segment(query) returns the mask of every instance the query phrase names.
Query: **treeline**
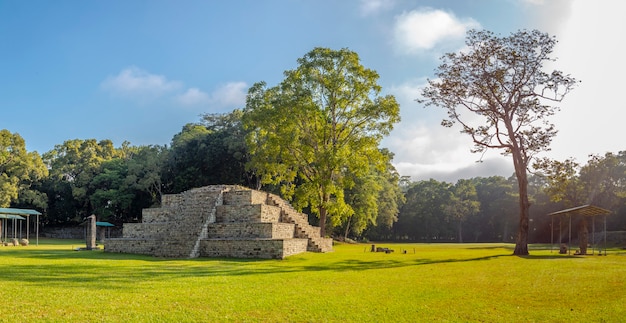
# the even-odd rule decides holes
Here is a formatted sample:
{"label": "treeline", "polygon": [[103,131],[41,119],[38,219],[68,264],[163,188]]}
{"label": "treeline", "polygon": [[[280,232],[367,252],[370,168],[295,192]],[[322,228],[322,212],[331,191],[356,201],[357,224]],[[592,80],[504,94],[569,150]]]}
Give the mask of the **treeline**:
{"label": "treeline", "polygon": [[[40,156],[37,152],[26,153],[24,141],[19,134],[4,130],[0,131],[2,159],[0,163],[2,189],[0,207],[35,208],[42,212],[41,223],[46,226],[76,225],[92,214],[96,214],[99,220],[117,224],[141,221],[141,209],[159,206],[162,194],[174,194],[193,188],[214,184],[235,184],[281,194],[279,187],[270,185],[261,186],[259,179],[253,172],[245,169],[249,158],[242,121],[242,111],[235,110],[228,114],[205,114],[200,122],[185,125],[179,133],[174,135],[169,146],[133,146],[127,142],[116,148],[110,140],[80,139],[68,140]],[[345,192],[345,201],[355,210],[355,214],[331,221],[327,225],[329,235],[339,236],[356,235],[360,237],[367,227],[379,225],[390,229],[397,220],[398,209],[403,200],[399,185],[399,176],[391,164],[392,154],[384,149],[380,151],[386,158],[385,169],[372,168],[369,174],[350,178],[355,184]],[[319,220],[314,217],[310,217],[313,224]]]}
{"label": "treeline", "polygon": [[174,135],[169,146],[133,146],[127,142],[116,148],[110,140],[80,139],[68,140],[40,156],[37,152],[26,153],[24,140],[17,134],[13,134],[7,130],[1,130],[0,184],[2,191],[0,195],[0,207],[35,208],[43,212],[43,224],[58,225],[79,223],[87,216],[95,214],[103,221],[109,221],[117,224],[140,221],[141,209],[159,205],[162,194],[178,193],[191,188],[213,184],[237,184],[254,187],[254,179],[245,170],[245,145],[240,122],[241,111],[236,110],[232,113],[220,115],[206,115],[196,124],[185,125],[179,134]]}
{"label": "treeline", "polygon": [[[514,176],[507,178],[499,176],[460,179],[456,184],[433,180],[414,182],[404,181],[403,190],[406,201],[400,209],[398,220],[391,230],[383,231],[373,228],[367,237],[374,240],[400,240],[434,242],[454,241],[459,242],[514,242],[519,219],[519,202],[517,194],[517,182]],[[560,225],[558,218],[554,222],[547,214],[564,209],[589,204],[608,209],[613,212],[606,217],[608,231],[626,231],[626,151],[616,153],[607,153],[603,156],[592,155],[586,165],[581,165],[572,160],[558,161],[543,159],[534,164],[537,173],[529,178],[529,194],[531,201],[529,242],[550,242],[553,234],[556,240],[562,224],[562,234],[568,230],[566,218]],[[604,217],[599,217],[594,223],[587,223],[588,229],[598,232],[604,230]],[[577,235],[577,226],[583,224],[577,218],[572,225],[573,237]]]}
{"label": "treeline", "polygon": [[[36,208],[44,213],[41,220],[44,225],[75,225],[91,214],[96,214],[100,220],[118,224],[141,221],[141,209],[160,205],[160,196],[212,184],[236,184],[281,193],[276,187],[260,185],[255,174],[245,169],[248,156],[241,120],[242,111],[236,110],[227,114],[207,114],[198,123],[186,125],[173,137],[170,146],[134,146],[126,142],[115,148],[110,140],[78,139],[66,141],[40,157],[37,152],[26,152],[23,138],[6,130],[0,131],[2,158],[0,162],[2,192],[0,197],[1,207]],[[432,180],[413,182],[407,177],[400,177],[391,164],[392,153],[385,152],[389,158],[386,170],[355,178],[354,188],[345,192],[346,203],[354,208],[355,214],[340,221],[331,222],[326,225],[328,234],[340,239],[439,242],[514,242],[519,212],[516,179],[497,176],[462,179],[454,183]],[[536,165],[542,174],[530,177],[531,213],[530,242],[550,242],[550,212],[583,204],[593,204],[614,211],[607,219],[608,230],[626,230],[626,151],[591,157],[584,167],[571,160],[560,162],[544,160]],[[374,201],[361,198],[373,195],[362,192],[373,187],[379,191]]]}

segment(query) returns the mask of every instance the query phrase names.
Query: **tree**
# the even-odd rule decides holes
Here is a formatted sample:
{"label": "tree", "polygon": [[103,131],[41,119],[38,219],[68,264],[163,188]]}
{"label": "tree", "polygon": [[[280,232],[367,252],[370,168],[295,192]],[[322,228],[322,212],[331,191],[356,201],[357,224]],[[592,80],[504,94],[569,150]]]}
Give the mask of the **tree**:
{"label": "tree", "polygon": [[613,209],[618,203],[620,199],[626,197],[626,151],[621,151],[616,154],[607,151],[604,156],[596,155],[591,155],[586,165],[581,168],[579,173],[580,181],[584,184],[586,195],[585,203],[599,205],[605,208]]}
{"label": "tree", "polygon": [[464,219],[474,215],[479,212],[480,206],[480,202],[477,201],[477,195],[475,186],[471,180],[461,179],[451,188],[452,193],[449,204],[443,209],[448,216],[457,221],[458,236],[457,237],[459,243],[463,243],[463,237],[462,231]]}
{"label": "tree", "polygon": [[430,179],[429,181],[420,181],[412,184],[406,194],[406,203],[401,207],[397,225],[398,227],[397,234],[399,234],[401,239],[406,239],[414,241],[429,241],[450,240],[454,237],[455,231],[446,214],[445,207],[449,205],[452,197],[451,184]]}
{"label": "tree", "polygon": [[515,220],[515,216],[512,212],[517,205],[512,182],[501,176],[493,176],[485,178],[480,177],[472,179],[475,187],[477,199],[480,204],[480,211],[477,216],[478,220],[472,223],[471,230],[474,234],[474,241],[491,242],[510,242],[511,222]]}
{"label": "tree", "polygon": [[399,121],[399,106],[393,96],[380,96],[381,88],[377,83],[378,73],[362,66],[356,53],[347,49],[335,50],[324,48],[315,48],[298,60],[299,67],[285,72],[285,79],[277,87],[267,88],[264,82],[255,83],[249,90],[244,115],[244,127],[248,132],[247,140],[251,158],[247,168],[255,171],[262,184],[280,185],[283,196],[294,203],[294,207],[301,209],[308,207],[320,220],[321,234],[325,235],[326,221],[329,216],[333,225],[340,223],[342,218],[352,215],[354,211],[344,200],[344,190],[354,185],[346,173],[358,176],[367,174],[373,163],[382,169],[384,159],[378,148],[379,141],[392,130],[393,124]]}
{"label": "tree", "polygon": [[63,222],[72,221],[78,222],[93,212],[94,207],[90,198],[94,188],[91,184],[95,176],[99,174],[103,162],[119,157],[121,153],[114,148],[112,141],[108,140],[97,141],[93,139],[82,140],[76,139],[66,141],[60,145],[56,145],[54,149],[44,154],[44,161],[50,170],[50,175],[47,186],[50,207],[47,215],[51,221]]}
{"label": "tree", "polygon": [[99,172],[93,178],[90,183],[90,193],[89,197],[94,213],[103,221],[121,222],[130,218],[132,204],[137,194],[132,188],[132,182],[127,181],[128,175],[128,162],[120,157],[102,162]]}
{"label": "tree", "polygon": [[126,158],[128,165],[128,176],[125,180],[135,189],[148,194],[150,203],[149,206],[157,205],[160,203],[163,192],[162,178],[162,172],[168,151],[166,146],[152,145],[147,146],[140,146],[133,149],[132,155]]}
{"label": "tree", "polygon": [[241,121],[241,111],[236,110],[227,114],[207,114],[203,116],[203,123],[191,123],[184,126],[181,132],[173,137],[166,164],[166,168],[163,174],[167,193],[177,193],[191,188],[204,186],[212,184],[246,184],[252,180],[245,170],[245,162],[247,158],[247,154]]}
{"label": "tree", "polygon": [[400,178],[395,168],[392,164],[393,154],[386,149],[382,149],[381,152],[386,158],[385,167],[382,171],[373,164],[369,173],[361,176],[353,176],[353,174],[347,174],[347,176],[352,176],[355,184],[350,188],[345,190],[345,202],[353,208],[354,213],[345,220],[343,224],[343,235],[346,239],[351,231],[356,236],[362,236],[365,229],[371,229],[378,227],[377,233],[380,234],[387,232],[389,233],[392,226],[397,220],[400,205],[404,202],[404,196],[400,189],[399,182]]}
{"label": "tree", "polygon": [[380,174],[380,181],[382,188],[379,193],[378,202],[378,215],[376,219],[376,226],[390,229],[398,219],[399,208],[406,201],[401,186],[401,177],[395,168],[392,164],[393,153],[384,148],[382,152],[389,157],[387,162],[385,171]]}
{"label": "tree", "polygon": [[[571,158],[562,162],[545,158],[536,163],[535,168],[541,169],[548,183],[545,190],[550,199],[555,202],[562,202],[565,207],[569,208],[586,204],[592,204],[611,209],[617,206],[621,199],[626,196],[626,152],[615,154],[609,152],[602,156],[592,154],[587,164],[582,167]],[[589,218],[581,216],[578,223],[578,240],[581,254],[586,254],[588,242],[588,232]]]}
{"label": "tree", "polygon": [[560,161],[544,158],[537,161],[534,165],[534,169],[540,169],[544,178],[546,179],[547,184],[544,190],[552,202],[562,202],[566,208],[570,208],[581,205],[585,198],[585,194],[583,185],[578,174],[581,166],[571,158],[562,162]]}
{"label": "tree", "polygon": [[37,152],[26,152],[24,139],[18,133],[13,133],[3,128],[0,132],[0,207],[8,207],[15,203],[25,204],[42,208],[46,208],[45,195],[37,191],[32,189],[32,185],[39,182],[48,176],[48,172],[41,158]]}
{"label": "tree", "polygon": [[488,31],[470,30],[466,38],[467,51],[445,54],[436,72],[437,79],[428,81],[429,85],[422,90],[423,98],[417,100],[427,106],[436,106],[447,110],[448,118],[441,122],[443,126],[449,127],[458,122],[462,128],[461,132],[470,135],[474,144],[473,152],[482,152],[490,148],[501,149],[504,155],[512,156],[519,193],[519,207],[520,211],[518,231],[514,255],[528,255],[529,208],[527,171],[532,159],[537,153],[549,150],[549,144],[557,132],[553,124],[549,123],[547,119],[558,111],[558,107],[547,104],[560,102],[576,83],[575,79],[556,70],[548,74],[542,70],[545,62],[552,61],[550,55],[556,42],[555,38],[536,30],[530,31],[521,30],[506,37],[499,37]]}

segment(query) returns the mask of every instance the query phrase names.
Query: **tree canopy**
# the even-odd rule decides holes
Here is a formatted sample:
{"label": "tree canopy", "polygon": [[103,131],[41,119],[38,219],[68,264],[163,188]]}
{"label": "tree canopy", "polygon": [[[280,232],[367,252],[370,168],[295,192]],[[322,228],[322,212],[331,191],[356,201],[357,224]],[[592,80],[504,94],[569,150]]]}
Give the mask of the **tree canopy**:
{"label": "tree canopy", "polygon": [[300,209],[307,207],[320,218],[320,226],[324,236],[327,216],[336,224],[340,223],[343,217],[351,216],[355,211],[345,201],[345,190],[355,184],[351,173],[358,177],[369,173],[371,164],[384,168],[384,159],[378,148],[379,141],[389,133],[395,123],[399,121],[399,106],[394,97],[389,95],[382,96],[377,73],[361,65],[357,54],[347,49],[335,50],[324,48],[315,48],[298,60],[299,67],[285,72],[285,79],[277,86],[268,88],[264,82],[255,83],[249,90],[244,115],[244,126],[249,132],[247,139],[251,157],[248,167],[257,173],[262,184],[280,185],[283,196],[294,201],[294,206]]}
{"label": "tree canopy", "polygon": [[555,38],[536,30],[530,31],[522,30],[505,37],[500,37],[488,31],[470,30],[467,35],[465,51],[445,54],[436,72],[437,79],[429,80],[429,84],[422,92],[423,98],[418,100],[428,106],[435,106],[447,110],[448,116],[441,124],[450,127],[456,123],[461,124],[461,132],[470,135],[474,144],[473,152],[481,152],[490,148],[500,149],[504,155],[511,155],[518,183],[520,216],[518,233],[514,255],[528,255],[528,230],[529,210],[527,170],[531,160],[537,153],[549,150],[550,142],[557,132],[548,119],[560,108],[548,104],[560,102],[576,83],[575,79],[557,70],[547,73],[543,71],[544,64],[553,60],[550,55],[556,42]]}
{"label": "tree canopy", "polygon": [[46,207],[45,196],[38,191],[32,189],[32,185],[37,183],[48,176],[48,171],[41,158],[37,152],[27,152],[24,139],[18,133],[13,133],[3,128],[0,132],[0,207],[9,207],[11,203],[26,202],[37,207]]}

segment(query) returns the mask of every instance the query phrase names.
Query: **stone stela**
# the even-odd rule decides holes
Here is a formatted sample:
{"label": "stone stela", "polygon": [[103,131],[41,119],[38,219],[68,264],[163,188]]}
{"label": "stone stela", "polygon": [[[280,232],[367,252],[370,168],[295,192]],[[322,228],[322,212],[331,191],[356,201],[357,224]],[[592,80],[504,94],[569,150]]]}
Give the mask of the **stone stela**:
{"label": "stone stela", "polygon": [[87,220],[85,224],[86,226],[86,235],[85,233],[86,239],[86,250],[95,250],[97,249],[96,242],[96,215],[92,215],[88,217],[87,216]]}

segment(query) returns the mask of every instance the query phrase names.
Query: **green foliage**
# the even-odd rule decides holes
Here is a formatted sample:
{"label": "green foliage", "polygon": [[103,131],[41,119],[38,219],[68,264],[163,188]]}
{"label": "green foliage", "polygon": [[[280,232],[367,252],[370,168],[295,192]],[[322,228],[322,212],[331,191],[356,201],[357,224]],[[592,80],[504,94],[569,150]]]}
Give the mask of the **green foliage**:
{"label": "green foliage", "polygon": [[599,205],[606,208],[613,208],[617,206],[620,200],[626,198],[626,151],[621,151],[617,153],[607,152],[604,156],[596,155],[592,155],[587,163],[580,170],[580,179],[585,185],[586,198],[584,203]]}
{"label": "green foliage", "polygon": [[398,219],[399,207],[405,200],[399,184],[400,177],[392,163],[393,154],[386,149],[382,149],[381,152],[386,160],[383,170],[376,167],[372,166],[369,173],[364,175],[351,177],[355,185],[345,191],[345,201],[354,209],[354,214],[347,219],[342,225],[343,235],[347,239],[350,232],[357,238],[362,237],[365,232],[379,236],[389,236],[389,232],[393,225]]}
{"label": "green foliage", "polygon": [[91,189],[90,201],[93,208],[93,212],[97,215],[99,220],[118,222],[113,220],[117,218],[128,218],[127,214],[129,213],[135,196],[135,191],[130,187],[126,181],[128,174],[128,166],[125,160],[117,158],[102,163],[100,171],[92,180],[89,185]]}
{"label": "green foliage", "polygon": [[41,188],[50,197],[48,210],[42,219],[44,223],[55,224],[63,224],[81,222],[87,215],[96,214],[98,219],[119,223],[136,221],[141,216],[141,209],[157,204],[160,200],[161,192],[161,172],[166,147],[154,146],[145,146],[135,147],[124,141],[121,148],[114,148],[110,139],[97,142],[93,139],[83,140],[76,139],[65,142],[43,156],[50,168],[50,176]]}
{"label": "green foliage", "polygon": [[451,188],[452,192],[452,195],[448,205],[444,207],[444,213],[456,222],[458,223],[458,242],[463,242],[462,227],[465,219],[474,215],[480,211],[480,203],[477,199],[476,189],[472,181],[461,179]]}
{"label": "green foliage", "polygon": [[33,188],[41,182],[44,178],[48,176],[48,171],[38,153],[26,151],[24,139],[17,133],[14,134],[4,128],[0,132],[0,207],[8,207],[12,204],[27,204],[32,207],[45,208],[45,196]]}
{"label": "green foliage", "polygon": [[551,209],[551,212],[560,209],[590,204],[605,208],[615,212],[615,216],[608,216],[608,227],[618,230],[626,230],[626,221],[623,214],[626,209],[626,152],[621,151],[617,153],[608,152],[603,156],[593,154],[585,165],[581,165],[572,159],[567,159],[563,161],[552,160],[546,158],[538,161],[534,166],[539,169],[542,177],[546,182],[542,190],[549,197],[551,201],[559,203],[560,207]]}
{"label": "green foliage", "polygon": [[171,147],[167,159],[163,182],[167,193],[177,193],[189,189],[214,184],[233,184],[250,185],[253,181],[252,177],[245,171],[245,164],[248,155],[245,143],[245,136],[241,123],[242,112],[238,110],[225,114],[204,114],[202,124],[188,124],[183,127],[182,131],[173,137]]}
{"label": "green foliage", "polygon": [[480,211],[477,216],[470,220],[466,227],[466,232],[470,233],[473,237],[473,241],[508,242],[513,241],[512,234],[516,218],[516,208],[518,208],[518,202],[516,198],[517,192],[515,188],[517,182],[513,179],[507,179],[498,175],[485,178],[474,178],[472,180],[476,189],[476,195],[477,199],[480,204]]}
{"label": "green foliage", "polygon": [[144,192],[149,196],[150,206],[156,205],[160,202],[162,194],[162,179],[161,179],[166,158],[169,150],[164,146],[141,146],[133,149],[132,154],[126,154],[125,160],[127,164],[127,176],[124,182],[138,192]]}
{"label": "green foliage", "polygon": [[65,141],[62,145],[56,145],[54,149],[44,154],[43,158],[50,171],[50,176],[46,185],[51,202],[48,212],[48,221],[55,222],[73,221],[78,222],[83,218],[90,215],[96,207],[91,202],[91,195],[95,191],[91,184],[95,177],[100,173],[102,164],[119,156],[119,152],[113,147],[113,143],[109,140],[103,140],[99,142],[94,139],[83,140],[79,139]]}
{"label": "green foliage", "polygon": [[432,179],[428,181],[420,181],[413,184],[406,193],[406,203],[402,206],[399,217],[397,234],[402,238],[413,241],[449,241],[454,235],[455,230],[450,224],[450,220],[446,215],[445,209],[453,197],[451,189],[452,185],[448,183],[437,181]]}
{"label": "green foliage", "polygon": [[382,165],[383,157],[377,147],[383,136],[388,134],[394,123],[399,122],[399,106],[393,96],[380,96],[381,88],[377,83],[378,75],[375,71],[362,67],[357,54],[346,49],[338,50],[315,48],[298,60],[298,69],[286,71],[284,81],[276,87],[267,88],[264,82],[255,83],[249,90],[243,118],[244,126],[248,132],[247,141],[251,157],[248,168],[258,174],[261,184],[280,185],[283,196],[293,201],[295,207],[301,209],[306,207],[319,216],[323,234],[328,215],[334,225],[354,214],[354,209],[345,202],[345,191],[355,184],[349,173],[357,177],[369,173],[371,165]]}
{"label": "green foliage", "polygon": [[543,175],[547,180],[547,185],[544,189],[547,194],[553,202],[563,202],[565,207],[569,208],[581,205],[585,194],[578,173],[580,165],[572,159],[567,159],[562,162],[545,158],[537,161],[534,165],[535,168],[542,170]]}

